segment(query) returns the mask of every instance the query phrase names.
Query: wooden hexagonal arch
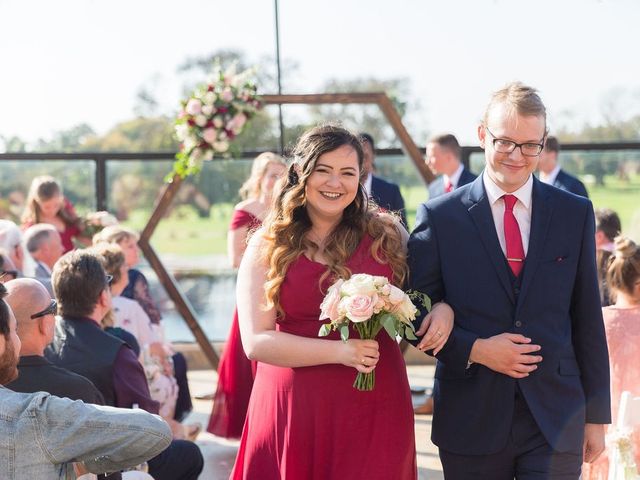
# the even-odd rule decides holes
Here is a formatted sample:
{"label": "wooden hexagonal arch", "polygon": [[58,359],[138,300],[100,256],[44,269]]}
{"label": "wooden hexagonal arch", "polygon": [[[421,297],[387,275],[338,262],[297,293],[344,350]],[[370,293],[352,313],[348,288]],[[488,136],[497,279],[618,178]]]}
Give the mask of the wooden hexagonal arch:
{"label": "wooden hexagonal arch", "polygon": [[[219,361],[218,356],[204,333],[197,320],[195,311],[181,291],[175,279],[166,269],[150,242],[153,233],[172,202],[181,185],[181,180],[179,176],[174,176],[172,180],[163,187],[157,200],[150,218],[140,236],[139,245],[150,265],[157,275],[162,285],[189,327],[203,352],[213,367],[217,372]],[[263,95],[262,99],[264,104],[377,104],[394,130],[402,145],[403,151],[410,157],[424,181],[428,183],[432,181],[434,176],[424,162],[422,154],[408,133],[401,120],[400,116],[386,93],[375,92],[373,93],[350,93],[283,95]]]}

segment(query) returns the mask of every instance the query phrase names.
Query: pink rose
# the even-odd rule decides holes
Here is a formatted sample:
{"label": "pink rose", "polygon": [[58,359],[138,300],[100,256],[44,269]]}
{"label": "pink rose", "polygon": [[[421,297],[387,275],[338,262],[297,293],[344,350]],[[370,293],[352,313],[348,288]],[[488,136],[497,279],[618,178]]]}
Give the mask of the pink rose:
{"label": "pink rose", "polygon": [[233,99],[233,93],[230,88],[226,88],[222,91],[221,95],[221,99],[225,102],[231,102]]}
{"label": "pink rose", "polygon": [[207,129],[203,130],[202,137],[204,141],[210,144],[212,144],[216,139],[216,130],[213,128],[205,128]]}
{"label": "pink rose", "polygon": [[344,281],[340,279],[330,287],[320,307],[321,309],[320,320],[329,319],[332,323],[341,318],[338,308],[340,302],[340,289]]}
{"label": "pink rose", "polygon": [[340,305],[345,311],[347,317],[353,322],[358,323],[363,322],[371,318],[374,313],[374,308],[378,300],[377,295],[370,296],[366,295],[357,294],[343,298]]}
{"label": "pink rose", "polygon": [[188,114],[192,115],[196,115],[200,113],[201,111],[202,106],[201,102],[197,99],[193,98],[190,98],[186,105],[185,110]]}

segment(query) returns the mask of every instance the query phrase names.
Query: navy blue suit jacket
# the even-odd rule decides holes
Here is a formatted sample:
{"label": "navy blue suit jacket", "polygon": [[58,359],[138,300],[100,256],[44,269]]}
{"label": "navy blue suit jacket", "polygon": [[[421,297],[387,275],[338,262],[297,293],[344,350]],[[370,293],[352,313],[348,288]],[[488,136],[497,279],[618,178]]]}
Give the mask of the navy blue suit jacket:
{"label": "navy blue suit jacket", "polygon": [[588,193],[584,184],[577,178],[567,173],[561,169],[558,173],[554,182],[553,185],[554,186],[561,189],[583,197],[588,198]]}
{"label": "navy blue suit jacket", "polygon": [[405,207],[404,201],[399,188],[396,184],[384,180],[372,174],[371,192],[371,196],[377,205],[387,210],[395,212],[400,214],[403,225],[407,226]]}
{"label": "navy blue suit jacket", "polygon": [[[499,242],[481,175],[472,183],[418,207],[415,229],[409,241],[410,287],[428,294],[434,302],[445,300],[455,311],[455,328],[438,357],[434,390],[435,410],[432,427],[432,441],[441,448],[457,454],[476,455],[497,453],[506,446],[511,427],[517,383],[544,437],[556,451],[579,453],[582,448],[584,423],[610,423],[609,364],[596,275],[593,208],[589,201],[542,183],[534,178],[530,238],[520,289],[516,290]],[[487,338],[505,332],[519,333],[532,339],[532,343],[540,345],[543,360],[529,377],[518,380],[478,364],[467,365],[473,343],[479,338]]]}
{"label": "navy blue suit jacket", "polygon": [[[433,199],[446,193],[445,190],[444,179],[443,175],[438,177],[428,185],[429,199]],[[464,168],[462,172],[456,188],[459,188],[475,180],[476,175]]]}

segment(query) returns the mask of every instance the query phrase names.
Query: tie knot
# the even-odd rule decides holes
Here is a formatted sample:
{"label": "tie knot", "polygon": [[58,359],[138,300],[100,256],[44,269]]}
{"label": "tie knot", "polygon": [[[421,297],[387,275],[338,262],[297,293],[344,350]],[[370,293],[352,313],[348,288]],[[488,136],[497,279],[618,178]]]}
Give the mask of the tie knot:
{"label": "tie knot", "polygon": [[517,201],[517,197],[513,195],[505,195],[501,198],[503,198],[505,205],[505,209],[508,211],[512,211],[514,206]]}

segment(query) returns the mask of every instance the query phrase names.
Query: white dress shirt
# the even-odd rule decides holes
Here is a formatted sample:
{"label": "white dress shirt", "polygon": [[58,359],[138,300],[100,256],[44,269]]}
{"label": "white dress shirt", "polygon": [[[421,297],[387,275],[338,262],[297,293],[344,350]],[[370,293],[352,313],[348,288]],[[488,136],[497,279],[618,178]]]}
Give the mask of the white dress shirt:
{"label": "white dress shirt", "polygon": [[540,174],[540,179],[543,183],[551,185],[553,185],[557,177],[557,176],[561,169],[560,165],[558,164],[549,174],[545,174],[545,173],[541,171]]}
{"label": "white dress shirt", "polygon": [[363,187],[368,196],[371,197],[372,179],[372,173],[368,173],[367,177],[363,183]]}
{"label": "white dress shirt", "polygon": [[[528,251],[529,238],[531,225],[532,197],[533,178],[531,174],[526,183],[517,190],[511,193],[518,199],[513,208],[513,212],[518,224],[520,230],[525,256]],[[501,197],[507,193],[497,186],[489,176],[485,170],[483,173],[483,181],[486,193],[490,206],[498,238],[503,252],[506,257],[506,244],[504,232],[504,220],[505,204]]]}
{"label": "white dress shirt", "polygon": [[464,165],[460,164],[457,170],[450,176],[449,176],[445,174],[443,175],[444,183],[445,187],[447,184],[447,180],[451,185],[454,190],[459,187],[458,186],[459,181],[461,176],[464,169]]}

